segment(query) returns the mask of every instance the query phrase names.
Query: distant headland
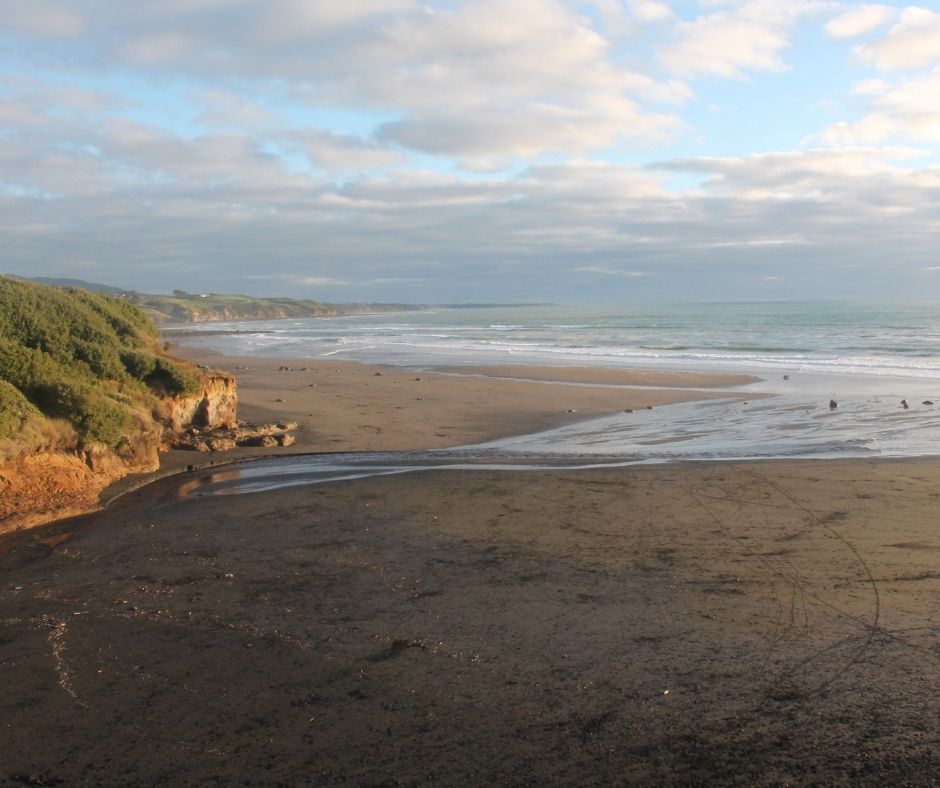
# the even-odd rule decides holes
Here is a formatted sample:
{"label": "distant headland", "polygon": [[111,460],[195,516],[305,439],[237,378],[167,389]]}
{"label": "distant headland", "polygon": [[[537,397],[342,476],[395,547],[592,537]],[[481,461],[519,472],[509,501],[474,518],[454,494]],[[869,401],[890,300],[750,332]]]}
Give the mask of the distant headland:
{"label": "distant headland", "polygon": [[157,324],[255,320],[289,319],[430,310],[435,309],[467,309],[501,307],[511,308],[552,305],[543,303],[462,303],[440,304],[378,303],[331,303],[305,299],[258,297],[237,294],[191,293],[177,288],[170,294],[148,294],[79,279],[42,277],[29,278],[13,277],[36,283],[68,288],[77,288],[124,299],[140,308]]}

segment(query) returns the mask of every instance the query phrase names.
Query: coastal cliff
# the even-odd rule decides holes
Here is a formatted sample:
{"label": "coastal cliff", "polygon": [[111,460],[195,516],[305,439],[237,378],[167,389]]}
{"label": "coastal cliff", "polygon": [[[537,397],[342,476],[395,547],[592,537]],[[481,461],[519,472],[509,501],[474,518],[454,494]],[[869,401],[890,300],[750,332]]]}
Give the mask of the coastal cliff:
{"label": "coastal cliff", "polygon": [[158,346],[156,329],[142,311],[123,300],[87,292],[30,284],[0,276],[0,533],[93,508],[105,486],[129,474],[153,471],[159,467],[159,452],[173,443],[174,435],[189,428],[230,428],[236,425],[237,396],[234,378],[220,371],[203,371],[184,361],[167,356]]}
{"label": "coastal cliff", "polygon": [[237,391],[234,379],[227,374],[217,371],[210,371],[202,373],[199,390],[193,394],[166,397],[162,399],[162,420],[170,430],[178,432],[192,426],[208,429],[224,428],[233,430],[237,425]]}

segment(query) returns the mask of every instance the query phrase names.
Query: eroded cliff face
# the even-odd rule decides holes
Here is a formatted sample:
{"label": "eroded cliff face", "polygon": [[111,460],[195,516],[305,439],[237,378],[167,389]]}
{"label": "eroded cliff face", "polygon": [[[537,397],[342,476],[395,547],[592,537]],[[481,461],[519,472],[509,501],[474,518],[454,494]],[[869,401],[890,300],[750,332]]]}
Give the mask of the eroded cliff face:
{"label": "eroded cliff face", "polygon": [[174,433],[195,426],[202,428],[230,428],[236,425],[237,394],[234,378],[219,372],[207,372],[202,377],[202,386],[197,394],[189,396],[167,396],[159,399],[157,415],[142,412],[137,415],[135,428],[116,450],[99,443],[41,446],[0,464],[0,534],[91,510],[97,506],[102,489],[129,474],[157,471],[159,467],[159,453]]}
{"label": "eroded cliff face", "polygon": [[152,428],[135,435],[117,451],[100,443],[92,443],[81,447],[50,449],[25,454],[0,465],[0,533],[23,528],[93,509],[98,502],[101,491],[111,483],[129,474],[156,471],[159,467],[158,451],[163,433],[163,425],[154,421]]}
{"label": "eroded cliff face", "polygon": [[166,408],[163,419],[169,429],[178,432],[190,426],[205,428],[232,428],[236,427],[237,395],[235,380],[226,374],[214,371],[205,373],[202,377],[202,386],[197,394],[163,399],[162,403]]}

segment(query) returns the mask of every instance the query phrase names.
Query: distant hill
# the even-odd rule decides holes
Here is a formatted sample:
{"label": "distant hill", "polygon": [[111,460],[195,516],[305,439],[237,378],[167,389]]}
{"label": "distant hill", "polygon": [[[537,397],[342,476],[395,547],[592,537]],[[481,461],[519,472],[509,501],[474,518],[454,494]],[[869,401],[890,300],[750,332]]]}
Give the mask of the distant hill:
{"label": "distant hill", "polygon": [[178,322],[202,322],[302,318],[426,310],[434,308],[448,309],[503,308],[538,306],[549,306],[542,303],[470,303],[448,304],[360,303],[333,303],[304,299],[256,297],[236,294],[192,293],[175,289],[171,295],[141,293],[78,279],[43,277],[30,278],[10,277],[16,279],[68,288],[79,288],[89,291],[116,296],[136,305],[157,323]]}
{"label": "distant hill", "polygon": [[367,313],[414,310],[420,307],[402,304],[332,304],[306,299],[274,298],[261,298],[242,295],[209,293],[193,294],[178,290],[171,295],[126,294],[127,299],[140,307],[158,322],[196,322],[319,317]]}
{"label": "distant hill", "polygon": [[426,308],[421,306],[393,303],[355,303],[333,304],[308,299],[266,298],[235,294],[203,293],[191,293],[177,289],[170,295],[142,293],[78,279],[45,277],[29,278],[10,276],[11,279],[68,288],[78,288],[92,292],[106,294],[121,298],[137,306],[157,323],[176,322],[200,322],[321,317],[342,315],[408,311]]}

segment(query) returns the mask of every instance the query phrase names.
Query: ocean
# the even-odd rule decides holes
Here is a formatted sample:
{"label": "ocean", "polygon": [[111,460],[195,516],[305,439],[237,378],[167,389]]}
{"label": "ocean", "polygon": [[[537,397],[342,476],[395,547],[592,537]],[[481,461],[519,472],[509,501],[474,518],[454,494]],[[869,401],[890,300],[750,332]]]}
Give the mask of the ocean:
{"label": "ocean", "polygon": [[[774,395],[768,399],[726,400],[676,405],[637,414],[623,414],[473,449],[535,454],[619,456],[649,462],[674,460],[792,457],[918,456],[940,453],[940,305],[821,302],[764,302],[658,306],[592,307],[543,306],[448,309],[311,319],[187,325],[186,343],[235,355],[353,360],[426,369],[440,365],[517,364],[566,365],[750,373],[763,381],[733,390],[748,395]],[[831,397],[840,403],[836,411],[827,407]]]}

